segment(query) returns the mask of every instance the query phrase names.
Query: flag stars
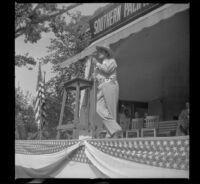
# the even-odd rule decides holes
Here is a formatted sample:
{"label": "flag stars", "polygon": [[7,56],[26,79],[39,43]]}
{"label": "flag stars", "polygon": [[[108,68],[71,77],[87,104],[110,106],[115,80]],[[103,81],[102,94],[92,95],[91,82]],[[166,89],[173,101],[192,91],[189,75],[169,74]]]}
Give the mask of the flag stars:
{"label": "flag stars", "polygon": [[165,146],[166,151],[169,151],[170,149],[171,148],[167,146],[166,148]]}
{"label": "flag stars", "polygon": [[135,155],[136,152],[134,151],[133,150],[131,154],[132,156]]}
{"label": "flag stars", "polygon": [[157,146],[161,145],[160,141],[157,141]]}
{"label": "flag stars", "polygon": [[122,152],[123,155],[126,151],[127,150],[125,150],[120,151]]}
{"label": "flag stars", "polygon": [[186,153],[184,152],[180,155],[182,156],[186,156]]}
{"label": "flag stars", "polygon": [[126,142],[124,142],[124,147],[127,148],[128,146]]}
{"label": "flag stars", "polygon": [[133,146],[130,140],[128,143],[129,148],[132,148]]}
{"label": "flag stars", "polygon": [[139,144],[142,145],[144,143],[141,141],[139,141]]}
{"label": "flag stars", "polygon": [[163,146],[166,146],[167,145],[167,141],[163,141]]}
{"label": "flag stars", "polygon": [[178,157],[177,160],[177,161],[179,164],[182,160],[182,158]]}
{"label": "flag stars", "polygon": [[145,147],[142,145],[140,145],[140,148],[143,149]]}
{"label": "flag stars", "polygon": [[185,145],[189,145],[189,141],[187,140],[185,140],[184,143]]}
{"label": "flag stars", "polygon": [[148,156],[145,154],[144,153],[143,158],[146,158]]}
{"label": "flag stars", "polygon": [[168,161],[166,164],[167,169],[168,168],[170,167],[170,163]]}
{"label": "flag stars", "polygon": [[137,162],[138,162],[138,159],[137,158],[133,159]]}
{"label": "flag stars", "polygon": [[147,144],[146,149],[148,149],[149,151],[150,147],[149,144],[148,146]]}
{"label": "flag stars", "polygon": [[154,157],[151,155],[149,155],[148,158],[151,159]]}
{"label": "flag stars", "polygon": [[127,152],[128,156],[131,152],[129,149]]}
{"label": "flag stars", "polygon": [[163,156],[165,155],[165,152],[161,152],[160,155]]}
{"label": "flag stars", "polygon": [[142,155],[137,153],[136,156],[138,157],[142,157],[140,156]]}
{"label": "flag stars", "polygon": [[152,142],[149,144],[154,145],[154,141],[150,141]]}
{"label": "flag stars", "polygon": [[161,162],[159,162],[159,166],[162,167],[163,165],[163,163]]}
{"label": "flag stars", "polygon": [[154,162],[153,160],[152,165],[154,165],[155,167],[156,163],[155,160]]}
{"label": "flag stars", "polygon": [[183,164],[181,164],[180,167],[181,169],[185,169],[185,165]]}
{"label": "flag stars", "polygon": [[139,160],[141,161],[139,162],[144,163],[144,160],[142,159]]}
{"label": "flag stars", "polygon": [[179,141],[181,140],[177,141],[177,145],[181,145],[181,141]]}
{"label": "flag stars", "polygon": [[173,168],[177,168],[177,163],[174,163],[173,166]]}
{"label": "flag stars", "polygon": [[162,156],[164,157],[161,157],[162,162],[163,161],[166,161],[166,157]]}
{"label": "flag stars", "polygon": [[148,160],[146,160],[146,164],[150,164],[150,161]]}

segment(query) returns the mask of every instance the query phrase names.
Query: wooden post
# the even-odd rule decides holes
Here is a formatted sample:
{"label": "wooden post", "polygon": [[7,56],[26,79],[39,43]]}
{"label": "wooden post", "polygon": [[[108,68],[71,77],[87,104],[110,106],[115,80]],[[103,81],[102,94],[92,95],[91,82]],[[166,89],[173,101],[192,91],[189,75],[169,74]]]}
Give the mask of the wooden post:
{"label": "wooden post", "polygon": [[77,132],[78,134],[77,130],[78,132],[77,127],[77,126],[79,123],[79,113],[80,99],[80,86],[79,81],[76,85],[76,98],[75,103],[76,107],[75,105],[74,120],[75,130],[74,135],[75,133],[74,138],[77,138]]}
{"label": "wooden post", "polygon": [[42,134],[42,127],[41,126],[43,118],[41,117],[39,130],[39,140],[41,140]]}
{"label": "wooden post", "polygon": [[[40,110],[40,118],[39,131],[39,140],[41,140],[42,136],[42,125],[43,119],[41,111],[41,108]],[[40,101],[40,103],[41,103],[41,102]]]}
{"label": "wooden post", "polygon": [[[59,121],[59,127],[62,123],[64,114],[65,105],[67,94],[66,89],[65,91],[65,87],[64,89],[63,98],[61,110]],[[57,139],[61,138],[60,137],[60,130],[58,130],[56,138]]]}
{"label": "wooden post", "polygon": [[97,90],[96,77],[96,66],[94,66],[94,76],[95,74],[94,83],[94,109],[95,111],[93,112],[96,112],[96,108],[97,94]]}
{"label": "wooden post", "polygon": [[[96,109],[97,95],[97,88],[96,73],[96,65],[94,65],[94,80],[93,84],[94,90],[94,116],[96,116]],[[93,130],[92,134],[95,138],[97,133],[96,130],[96,126],[93,122]]]}

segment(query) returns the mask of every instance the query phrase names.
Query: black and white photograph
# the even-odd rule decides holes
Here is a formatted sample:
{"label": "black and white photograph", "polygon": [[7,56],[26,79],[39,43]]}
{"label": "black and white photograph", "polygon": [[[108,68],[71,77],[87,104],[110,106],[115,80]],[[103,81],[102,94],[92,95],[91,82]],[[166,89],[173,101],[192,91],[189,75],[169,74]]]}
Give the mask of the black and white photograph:
{"label": "black and white photograph", "polygon": [[57,178],[104,179],[110,178],[135,179],[170,178],[189,179],[190,159],[190,100],[189,96],[190,54],[190,3],[89,3],[25,3],[15,2],[15,165],[15,179]]}

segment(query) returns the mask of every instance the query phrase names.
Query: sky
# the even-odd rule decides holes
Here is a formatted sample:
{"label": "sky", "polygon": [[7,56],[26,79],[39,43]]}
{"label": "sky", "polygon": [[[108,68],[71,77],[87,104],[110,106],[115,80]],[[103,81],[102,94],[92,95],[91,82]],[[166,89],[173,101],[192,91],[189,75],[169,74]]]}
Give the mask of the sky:
{"label": "sky", "polygon": [[[52,32],[48,33],[44,33],[42,34],[42,38],[36,43],[32,44],[28,43],[24,43],[24,36],[18,37],[15,41],[15,50],[16,54],[23,54],[28,53],[30,57],[31,56],[35,58],[36,60],[47,55],[47,48],[46,48],[50,43],[50,38],[53,38],[54,36]],[[29,91],[33,97],[36,93],[36,85],[38,70],[38,65],[37,65],[32,69],[34,70],[29,70],[25,67],[15,67],[15,84],[16,86],[20,86],[21,88],[24,92]],[[84,3],[84,4],[77,7],[71,10],[70,12],[74,12],[79,11],[84,15],[91,15],[95,12],[94,11],[101,7],[105,6],[108,3]],[[42,71],[46,72],[45,80],[47,81],[56,74],[51,73],[51,64],[47,64],[42,66]],[[66,6],[71,5],[66,3],[61,3],[63,4],[59,4],[59,6],[65,5]]]}

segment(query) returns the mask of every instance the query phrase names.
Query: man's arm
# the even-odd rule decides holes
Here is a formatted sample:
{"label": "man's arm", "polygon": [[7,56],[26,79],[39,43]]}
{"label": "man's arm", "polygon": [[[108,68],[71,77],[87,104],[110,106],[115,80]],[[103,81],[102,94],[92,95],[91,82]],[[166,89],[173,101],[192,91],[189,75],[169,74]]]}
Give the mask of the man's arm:
{"label": "man's arm", "polygon": [[101,64],[97,62],[97,64],[96,65],[99,70],[106,73],[107,74],[111,73],[116,69],[117,65],[115,60],[113,58],[112,60],[105,63]]}

